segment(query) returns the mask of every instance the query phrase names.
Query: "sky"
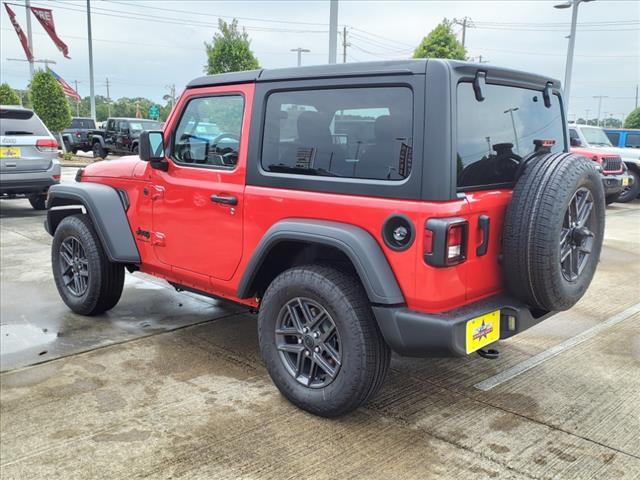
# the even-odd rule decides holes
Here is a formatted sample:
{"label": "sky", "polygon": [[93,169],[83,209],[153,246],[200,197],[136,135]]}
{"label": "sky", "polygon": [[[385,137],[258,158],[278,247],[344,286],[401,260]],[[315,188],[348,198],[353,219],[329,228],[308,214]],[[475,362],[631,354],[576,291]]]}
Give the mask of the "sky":
{"label": "sky", "polygon": [[[302,56],[303,66],[328,62],[328,42],[329,0],[283,1],[91,0],[95,81],[96,94],[106,95],[106,82],[108,77],[111,98],[143,96],[159,102],[174,83],[178,94],[190,80],[202,74],[206,59],[204,42],[212,39],[219,18],[229,21],[236,16],[249,34],[253,51],[264,68],[296,66],[297,54],[289,50],[300,47],[312,50]],[[565,1],[391,1],[339,0],[338,30],[347,29],[347,62],[409,58],[420,41],[444,18],[471,19],[465,40],[469,56],[500,66],[540,73],[563,81],[571,16],[571,9],[554,9],[553,5]],[[596,0],[579,6],[569,119],[597,116],[598,100],[593,96],[602,96],[601,117],[623,118],[635,107],[636,88],[640,81],[640,1]],[[52,8],[58,34],[68,45],[71,59],[65,59],[32,15],[34,57],[55,60],[54,70],[72,85],[77,79],[80,96],[89,94],[86,0],[33,0],[31,5]],[[26,57],[3,7],[0,16],[0,80],[16,88],[25,88],[29,80],[28,63],[6,60]],[[9,0],[18,20],[26,32],[24,0]],[[338,37],[338,61],[342,62],[342,37]],[[455,24],[455,31],[461,39],[462,27]]]}

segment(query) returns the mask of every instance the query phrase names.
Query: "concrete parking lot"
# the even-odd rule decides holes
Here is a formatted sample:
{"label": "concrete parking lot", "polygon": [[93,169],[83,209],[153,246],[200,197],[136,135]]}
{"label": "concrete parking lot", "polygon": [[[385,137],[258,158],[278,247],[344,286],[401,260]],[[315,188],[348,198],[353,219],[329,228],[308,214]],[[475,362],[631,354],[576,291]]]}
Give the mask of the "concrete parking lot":
{"label": "concrete parking lot", "polygon": [[[256,317],[242,309],[190,294],[181,294],[159,281],[140,274],[128,275],[122,302],[109,313],[92,319],[72,314],[59,299],[50,271],[50,238],[42,228],[44,213],[33,211],[26,200],[1,202],[1,273],[0,476],[4,479],[33,478],[247,478],[297,479],[350,478],[564,478],[587,479],[640,478],[640,201],[608,207],[605,244],[599,269],[589,291],[577,306],[500,345],[500,359],[486,360],[477,355],[456,359],[411,359],[394,356],[387,383],[372,403],[349,416],[334,420],[321,419],[296,409],[281,397],[266,373],[257,346]],[[76,169],[64,169],[65,181],[70,181]]]}

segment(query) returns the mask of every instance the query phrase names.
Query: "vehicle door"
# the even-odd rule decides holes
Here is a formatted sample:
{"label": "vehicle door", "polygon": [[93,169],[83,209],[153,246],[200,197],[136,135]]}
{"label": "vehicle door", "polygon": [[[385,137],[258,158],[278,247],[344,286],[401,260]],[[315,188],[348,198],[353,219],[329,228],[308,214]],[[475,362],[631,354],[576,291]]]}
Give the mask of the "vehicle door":
{"label": "vehicle door", "polygon": [[129,140],[130,126],[128,121],[124,120],[119,120],[117,123],[117,131],[115,137],[115,149],[120,152],[124,152],[128,151],[127,144],[128,146]]}
{"label": "vehicle door", "polygon": [[112,149],[115,148],[115,143],[117,130],[116,119],[108,119],[105,129],[104,140],[107,147]]}
{"label": "vehicle door", "polygon": [[[202,275],[228,281],[233,275],[241,259],[243,231],[243,200],[250,115],[254,85],[232,85],[187,90],[177,107],[179,115],[175,115],[165,129],[165,153],[168,164],[167,171],[152,168],[152,181],[154,185],[153,220],[153,236],[157,258],[177,271],[197,278]],[[220,131],[209,128],[213,123]]]}

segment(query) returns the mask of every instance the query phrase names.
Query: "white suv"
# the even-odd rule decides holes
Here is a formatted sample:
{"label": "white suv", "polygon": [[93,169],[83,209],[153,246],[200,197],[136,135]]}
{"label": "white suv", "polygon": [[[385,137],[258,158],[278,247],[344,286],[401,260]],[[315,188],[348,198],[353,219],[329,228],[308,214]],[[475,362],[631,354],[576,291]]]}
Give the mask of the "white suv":
{"label": "white suv", "polygon": [[624,189],[617,201],[620,202],[627,202],[636,198],[640,192],[640,151],[637,149],[614,147],[602,128],[593,126],[573,124],[569,124],[569,134],[571,147],[581,147],[602,149],[604,153],[610,153],[620,156],[628,169],[628,174],[633,177],[632,183]]}

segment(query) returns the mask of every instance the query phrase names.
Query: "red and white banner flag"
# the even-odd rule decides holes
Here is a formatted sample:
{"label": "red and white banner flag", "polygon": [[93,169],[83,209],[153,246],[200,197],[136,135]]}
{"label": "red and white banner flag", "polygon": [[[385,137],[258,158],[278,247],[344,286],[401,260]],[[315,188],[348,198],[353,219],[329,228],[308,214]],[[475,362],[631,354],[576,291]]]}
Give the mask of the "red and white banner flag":
{"label": "red and white banner flag", "polygon": [[30,7],[33,13],[58,48],[66,58],[70,58],[68,55],[68,47],[58,36],[55,30],[55,27],[52,10],[43,8],[34,7]]}
{"label": "red and white banner flag", "polygon": [[25,34],[22,29],[18,23],[16,19],[15,12],[11,9],[7,3],[4,3],[6,9],[9,16],[10,20],[13,25],[16,32],[24,50],[28,61],[33,61],[33,55],[29,44]]}

